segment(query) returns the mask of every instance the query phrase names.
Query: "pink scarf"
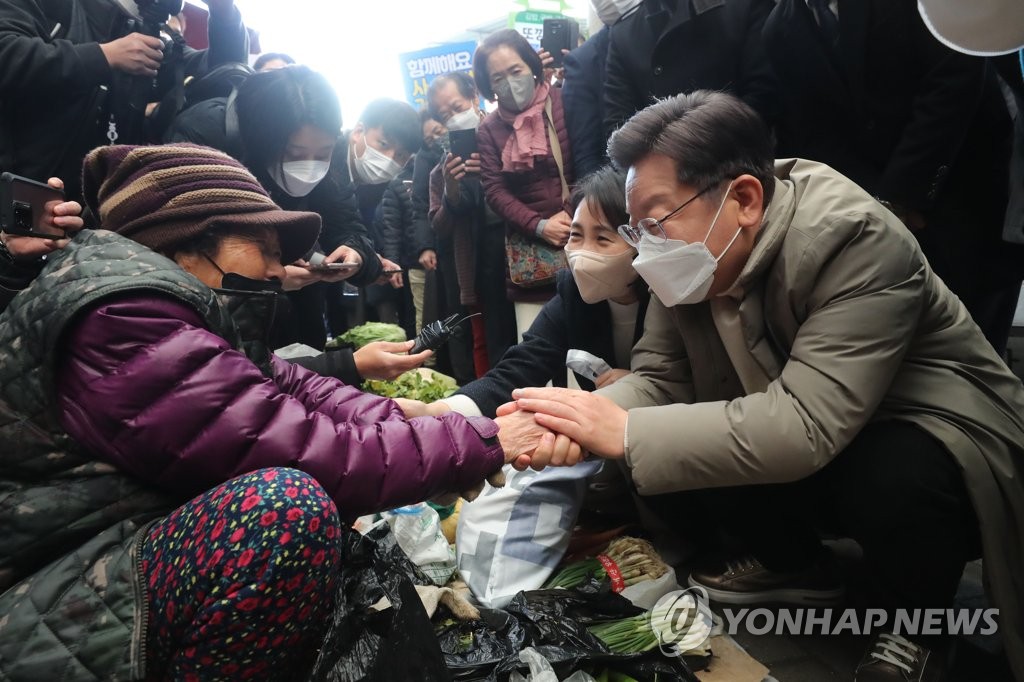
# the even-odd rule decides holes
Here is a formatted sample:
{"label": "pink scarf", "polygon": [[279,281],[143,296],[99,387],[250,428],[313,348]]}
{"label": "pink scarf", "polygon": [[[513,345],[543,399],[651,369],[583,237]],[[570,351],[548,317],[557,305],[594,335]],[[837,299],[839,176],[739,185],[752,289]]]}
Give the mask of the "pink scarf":
{"label": "pink scarf", "polygon": [[549,95],[550,86],[546,82],[536,86],[534,98],[527,108],[516,114],[509,113],[498,107],[499,118],[512,125],[513,129],[501,153],[502,172],[519,172],[533,170],[535,156],[547,156],[549,152],[548,134],[545,123],[544,107]]}

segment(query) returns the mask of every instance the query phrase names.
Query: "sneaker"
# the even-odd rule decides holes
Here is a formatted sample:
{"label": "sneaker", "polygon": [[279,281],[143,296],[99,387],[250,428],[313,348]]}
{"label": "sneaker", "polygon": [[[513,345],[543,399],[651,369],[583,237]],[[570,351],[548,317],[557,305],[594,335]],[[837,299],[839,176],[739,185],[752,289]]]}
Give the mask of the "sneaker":
{"label": "sneaker", "polygon": [[704,588],[712,601],[728,604],[744,605],[774,603],[814,606],[833,606],[842,602],[845,590],[837,572],[834,559],[830,552],[825,552],[813,565],[797,571],[775,572],[764,567],[756,558],[749,556],[691,572],[688,581],[690,586]]}
{"label": "sneaker", "polygon": [[882,633],[858,664],[855,673],[855,682],[939,682],[945,678],[945,667],[939,656],[934,655],[931,651],[898,635]]}

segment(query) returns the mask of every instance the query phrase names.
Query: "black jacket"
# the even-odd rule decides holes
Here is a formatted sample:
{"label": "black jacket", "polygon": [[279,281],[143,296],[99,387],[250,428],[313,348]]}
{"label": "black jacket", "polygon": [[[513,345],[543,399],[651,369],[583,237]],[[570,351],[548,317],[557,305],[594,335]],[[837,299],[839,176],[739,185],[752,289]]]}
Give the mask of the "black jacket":
{"label": "black jacket", "polygon": [[778,124],[779,110],[776,80],[765,58],[761,34],[764,22],[773,7],[773,0],[645,0],[638,10],[624,17],[611,28],[605,94],[605,134],[609,135],[636,112],[650,105],[655,97],[667,97],[699,89],[724,90],[742,98],[763,116],[770,125]]}
{"label": "black jacket", "polygon": [[399,175],[389,183],[383,194],[379,216],[375,229],[375,243],[380,254],[405,268],[419,268],[419,255],[425,250],[433,248],[433,242],[424,244],[413,219],[411,188],[414,171],[414,161],[410,161]]}
{"label": "black jacket", "polygon": [[1006,209],[1011,125],[992,67],[986,60],[957,53],[939,43],[923,23],[914,0],[839,0],[839,48],[828,47],[805,0],[781,0],[764,26],[766,53],[778,76],[789,126],[782,146],[787,154],[824,162],[848,176],[873,195],[922,213],[929,226],[917,233],[933,267],[960,296],[991,275],[1019,280],[1024,257],[999,241]]}
{"label": "black jacket", "polygon": [[606,78],[606,61],[608,50],[610,31],[606,26],[593,35],[582,45],[565,56],[564,62],[565,76],[562,90],[566,124],[573,153],[574,175],[578,180],[607,164],[606,148],[607,140],[604,130],[604,85]]}
{"label": "black jacket", "polygon": [[[99,45],[130,33],[129,18],[113,0],[10,0],[0,4],[0,169],[42,181],[54,175],[64,180],[67,197],[79,198],[82,159],[91,148],[108,143],[109,112],[125,101],[132,79],[111,69]],[[199,75],[218,64],[229,61],[247,61],[248,35],[236,8],[229,21],[209,21],[210,50],[184,50],[182,68],[185,75]],[[172,85],[177,70],[166,54],[152,99],[157,101]],[[145,139],[129,139],[126,126],[120,126],[118,143],[142,143]]]}
{"label": "black jacket", "polygon": [[[463,386],[456,392],[470,397],[485,416],[493,417],[498,406],[510,400],[513,389],[534,386],[542,386],[558,376],[564,377],[566,355],[569,349],[580,349],[596,355],[615,367],[611,314],[608,302],[588,304],[583,301],[571,273],[567,270],[558,273],[555,296],[546,302],[537,318],[524,334],[522,342],[509,348],[499,363],[479,379]],[[647,288],[639,283],[640,304],[633,340],[635,344],[642,334],[649,296]],[[577,374],[576,378],[581,388],[592,391],[595,385],[589,380]]]}

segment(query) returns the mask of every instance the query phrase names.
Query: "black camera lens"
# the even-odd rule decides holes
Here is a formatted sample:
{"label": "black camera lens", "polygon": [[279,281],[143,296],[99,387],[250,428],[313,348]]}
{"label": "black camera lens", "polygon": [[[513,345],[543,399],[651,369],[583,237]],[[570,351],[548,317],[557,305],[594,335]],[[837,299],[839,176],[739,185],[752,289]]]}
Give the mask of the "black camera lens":
{"label": "black camera lens", "polygon": [[32,208],[30,204],[15,201],[13,202],[14,216],[14,227],[21,230],[31,230],[33,224],[32,217]]}

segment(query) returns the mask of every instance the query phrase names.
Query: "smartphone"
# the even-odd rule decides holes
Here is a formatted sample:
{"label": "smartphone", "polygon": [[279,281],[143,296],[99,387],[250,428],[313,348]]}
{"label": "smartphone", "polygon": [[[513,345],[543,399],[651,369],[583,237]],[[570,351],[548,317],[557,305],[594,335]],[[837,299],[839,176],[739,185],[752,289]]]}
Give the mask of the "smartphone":
{"label": "smartphone", "polygon": [[53,205],[64,201],[64,195],[62,191],[41,183],[6,172],[0,175],[0,229],[7,234],[52,239],[61,239],[67,236],[65,231],[45,220],[48,211]]}
{"label": "smartphone", "polygon": [[384,271],[383,269],[383,274],[389,275],[391,274],[395,274],[403,272],[401,269],[385,269]]}
{"label": "smartphone", "polygon": [[322,263],[314,265],[312,264],[307,268],[313,272],[330,272],[353,271],[360,268],[360,264],[343,262],[336,262],[334,263]]}
{"label": "smartphone", "polygon": [[543,31],[541,41],[541,48],[545,50],[553,57],[554,61],[551,66],[555,68],[562,68],[564,57],[562,50],[573,50],[578,47],[579,25],[573,18],[548,18],[543,20]]}
{"label": "smartphone", "polygon": [[448,131],[450,152],[454,156],[458,156],[464,161],[470,160],[471,154],[478,152],[476,134],[476,129],[468,129],[466,130]]}

